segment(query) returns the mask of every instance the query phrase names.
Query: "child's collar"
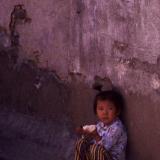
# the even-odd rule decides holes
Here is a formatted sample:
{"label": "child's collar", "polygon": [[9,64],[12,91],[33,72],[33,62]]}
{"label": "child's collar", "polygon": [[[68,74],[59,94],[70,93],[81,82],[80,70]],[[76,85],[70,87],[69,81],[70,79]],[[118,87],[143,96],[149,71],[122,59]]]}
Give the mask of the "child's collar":
{"label": "child's collar", "polygon": [[117,117],[109,124],[108,125],[103,123],[102,121],[101,123],[103,128],[104,127],[108,127],[112,125],[114,123],[119,120],[119,117]]}

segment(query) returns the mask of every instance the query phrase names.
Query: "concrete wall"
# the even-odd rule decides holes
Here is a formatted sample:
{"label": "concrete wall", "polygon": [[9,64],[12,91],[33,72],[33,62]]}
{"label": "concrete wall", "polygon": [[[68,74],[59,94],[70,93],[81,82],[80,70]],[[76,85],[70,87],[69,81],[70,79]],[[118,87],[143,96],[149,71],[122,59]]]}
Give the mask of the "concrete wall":
{"label": "concrete wall", "polygon": [[[19,4],[23,4],[31,21],[30,23],[18,23],[15,30],[20,34],[18,49],[18,58],[16,64],[23,70],[24,61],[29,59],[39,67],[54,71],[62,83],[66,85],[69,90],[66,94],[68,97],[68,108],[63,110],[64,104],[59,105],[63,106],[59,113],[67,110],[69,116],[72,120],[74,126],[87,122],[91,122],[95,120],[92,110],[92,104],[93,96],[97,93],[92,88],[92,86],[98,78],[100,82],[107,89],[111,82],[116,87],[120,88],[126,99],[127,105],[125,115],[126,123],[128,130],[129,141],[128,152],[129,154],[128,159],[133,160],[151,159],[158,160],[159,151],[158,148],[160,136],[159,120],[160,106],[159,108],[160,80],[160,58],[159,54],[160,32],[160,26],[159,11],[160,5],[159,0],[108,0],[110,1],[103,0],[99,1],[93,0],[56,0],[52,1],[48,0],[44,1],[28,0],[1,0],[0,5],[0,26],[6,29],[5,36],[1,36],[1,45],[4,51],[12,47],[10,41],[9,34],[9,29],[10,15],[15,5]],[[35,107],[34,102],[31,108],[35,108],[36,112],[43,114],[46,110],[47,115],[54,112],[48,103],[48,110],[41,107]],[[43,89],[39,94],[42,94],[38,106],[41,106],[41,98],[45,97]],[[26,79],[19,78],[24,83]],[[18,94],[25,93],[25,89]],[[47,103],[47,96],[43,103]],[[35,81],[28,80],[31,84]],[[11,96],[14,101],[14,94]],[[59,102],[50,102],[54,104]],[[21,102],[25,103],[22,98]],[[52,81],[49,85],[53,85]],[[28,85],[24,84],[24,88]]]}

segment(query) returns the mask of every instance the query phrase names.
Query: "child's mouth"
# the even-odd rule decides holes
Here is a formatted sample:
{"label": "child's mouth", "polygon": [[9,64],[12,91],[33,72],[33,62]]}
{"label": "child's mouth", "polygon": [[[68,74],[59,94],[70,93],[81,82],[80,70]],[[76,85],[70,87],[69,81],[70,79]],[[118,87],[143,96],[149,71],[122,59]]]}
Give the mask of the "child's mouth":
{"label": "child's mouth", "polygon": [[106,117],[101,119],[104,121],[108,121],[108,118]]}

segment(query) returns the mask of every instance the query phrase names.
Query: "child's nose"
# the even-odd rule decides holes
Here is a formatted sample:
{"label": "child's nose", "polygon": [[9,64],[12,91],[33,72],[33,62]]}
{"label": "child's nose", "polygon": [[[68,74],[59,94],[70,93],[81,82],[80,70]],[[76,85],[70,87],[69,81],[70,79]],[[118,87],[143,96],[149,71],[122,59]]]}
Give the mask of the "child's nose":
{"label": "child's nose", "polygon": [[108,111],[104,110],[103,114],[106,115],[108,115]]}

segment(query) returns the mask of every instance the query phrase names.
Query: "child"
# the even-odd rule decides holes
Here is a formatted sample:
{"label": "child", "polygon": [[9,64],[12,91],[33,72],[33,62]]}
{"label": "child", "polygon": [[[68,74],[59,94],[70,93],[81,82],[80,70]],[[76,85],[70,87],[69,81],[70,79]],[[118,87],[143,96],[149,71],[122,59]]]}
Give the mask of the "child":
{"label": "child", "polygon": [[75,160],[125,160],[125,150],[127,142],[127,137],[126,132],[122,123],[120,119],[119,118],[121,112],[124,105],[124,102],[122,97],[118,92],[112,90],[108,91],[103,91],[98,94],[95,98],[94,103],[94,112],[99,120],[99,122],[95,125],[95,129],[94,130],[94,125],[89,126],[89,125],[77,128],[75,131],[81,135],[83,135],[81,139],[78,140],[76,144],[75,155]]}

